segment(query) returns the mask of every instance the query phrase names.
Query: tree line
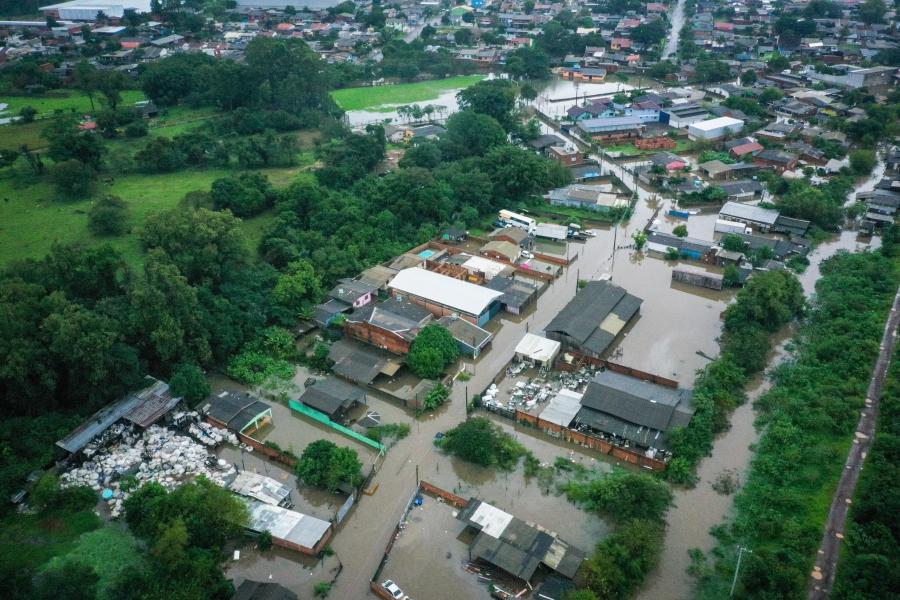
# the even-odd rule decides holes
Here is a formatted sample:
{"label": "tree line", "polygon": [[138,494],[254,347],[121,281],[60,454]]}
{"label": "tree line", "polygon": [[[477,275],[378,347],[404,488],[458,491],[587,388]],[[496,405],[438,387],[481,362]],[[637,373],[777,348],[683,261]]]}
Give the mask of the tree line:
{"label": "tree line", "polygon": [[[755,403],[762,432],[745,486],[735,499],[736,514],[730,522],[716,529],[717,544],[711,564],[701,562],[695,566],[701,598],[720,598],[728,594],[739,544],[754,551],[745,555],[736,589],[740,598],[786,598],[804,596],[812,560],[820,541],[831,495],[843,467],[846,451],[861,409],[881,338],[883,326],[899,281],[894,262],[879,251],[855,254],[841,253],[824,262],[811,309],[793,343],[789,358],[773,370],[773,387]],[[880,581],[862,582],[864,589],[889,589],[889,570],[880,574]],[[843,587],[844,598],[885,597]],[[864,548],[866,543],[856,530],[854,551]],[[873,539],[873,548],[885,548]],[[882,536],[885,529],[872,528]]]}

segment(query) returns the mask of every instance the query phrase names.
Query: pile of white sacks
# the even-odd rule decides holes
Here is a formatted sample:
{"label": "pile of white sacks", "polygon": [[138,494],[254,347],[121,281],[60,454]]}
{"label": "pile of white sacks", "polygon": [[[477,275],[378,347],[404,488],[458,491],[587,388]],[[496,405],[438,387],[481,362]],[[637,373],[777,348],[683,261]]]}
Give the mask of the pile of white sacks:
{"label": "pile of white sacks", "polygon": [[234,467],[223,460],[216,460],[203,445],[181,434],[163,427],[153,426],[141,433],[122,432],[121,439],[95,452],[91,458],[80,466],[61,475],[60,482],[63,487],[79,485],[88,486],[99,492],[105,489],[112,490],[109,506],[111,516],[118,517],[122,511],[122,503],[131,493],[121,488],[121,480],[130,475],[138,481],[135,489],[148,482],[155,482],[170,490],[184,482],[201,475],[222,486],[234,476]]}

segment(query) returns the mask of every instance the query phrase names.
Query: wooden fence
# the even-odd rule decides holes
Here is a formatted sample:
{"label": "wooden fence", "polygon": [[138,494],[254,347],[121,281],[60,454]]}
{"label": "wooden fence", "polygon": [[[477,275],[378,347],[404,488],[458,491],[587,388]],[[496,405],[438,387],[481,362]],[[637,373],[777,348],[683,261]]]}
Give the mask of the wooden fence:
{"label": "wooden fence", "polygon": [[469,502],[463,498],[427,482],[423,480],[420,484],[419,490],[441,498],[458,508],[464,507]]}

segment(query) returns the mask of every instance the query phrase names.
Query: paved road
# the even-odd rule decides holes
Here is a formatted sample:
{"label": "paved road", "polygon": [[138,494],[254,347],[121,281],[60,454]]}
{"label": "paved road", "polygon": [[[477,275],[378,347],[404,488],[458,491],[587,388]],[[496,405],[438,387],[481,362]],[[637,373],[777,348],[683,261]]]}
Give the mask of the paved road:
{"label": "paved road", "polygon": [[844,536],[848,511],[853,498],[861,470],[872,443],[875,432],[881,394],[896,343],[897,330],[900,323],[900,289],[898,289],[884,332],[879,356],[876,363],[867,393],[865,403],[856,430],[855,437],[846,461],[845,467],[831,505],[824,534],[809,581],[809,600],[824,600],[830,596],[834,582],[840,550],[840,546]]}

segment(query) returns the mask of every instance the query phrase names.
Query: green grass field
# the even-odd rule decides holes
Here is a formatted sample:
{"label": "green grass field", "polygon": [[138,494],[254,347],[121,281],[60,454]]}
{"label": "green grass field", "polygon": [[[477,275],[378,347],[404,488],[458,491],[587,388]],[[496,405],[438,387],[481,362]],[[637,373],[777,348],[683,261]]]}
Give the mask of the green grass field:
{"label": "green grass field", "polygon": [[129,533],[123,524],[112,523],[104,527],[83,534],[78,538],[70,552],[55,557],[47,563],[46,568],[51,569],[71,560],[84,564],[93,568],[100,578],[98,584],[98,597],[105,597],[105,590],[126,567],[141,565],[142,559],[135,538]]}
{"label": "green grass field", "polygon": [[74,513],[60,510],[39,514],[9,514],[0,524],[0,563],[9,568],[38,568],[54,557],[67,553],[76,545],[76,541],[82,534],[97,529],[101,523],[99,518],[92,509]]}
{"label": "green grass field", "polygon": [[[42,96],[0,96],[0,104],[8,104],[7,110],[2,116],[17,115],[24,106],[31,106],[37,110],[40,117],[48,116],[58,109],[64,112],[85,113],[90,113],[91,105],[89,98],[80,92],[62,92],[64,93]],[[121,93],[122,97],[121,106],[128,106],[146,98],[141,90],[125,90]],[[96,94],[94,100],[95,110],[102,106],[99,94]]]}
{"label": "green grass field", "polygon": [[[100,183],[91,198],[75,201],[59,200],[51,185],[44,181],[34,181],[25,176],[14,179],[8,175],[0,179],[0,265],[23,259],[44,257],[54,243],[84,242],[90,245],[107,243],[121,252],[133,267],[142,263],[143,253],[137,234],[149,214],[176,207],[187,192],[199,190],[207,191],[214,180],[232,173],[224,168],[201,171],[192,170],[166,174],[145,175],[135,174],[115,177],[112,184]],[[117,195],[127,202],[131,210],[131,233],[119,237],[96,237],[87,228],[87,214],[94,198],[105,194]],[[260,170],[277,186],[284,186],[303,172],[313,160],[310,152],[301,154],[301,166],[289,168]],[[249,248],[255,252],[262,235],[263,227],[273,216],[264,214],[245,221],[244,226]]]}
{"label": "green grass field", "polygon": [[449,90],[466,88],[483,79],[484,75],[469,75],[405,84],[390,85],[374,87],[347,88],[331,92],[332,97],[343,110],[351,110],[370,109],[388,104],[395,104],[404,105],[436,99],[440,94]]}

